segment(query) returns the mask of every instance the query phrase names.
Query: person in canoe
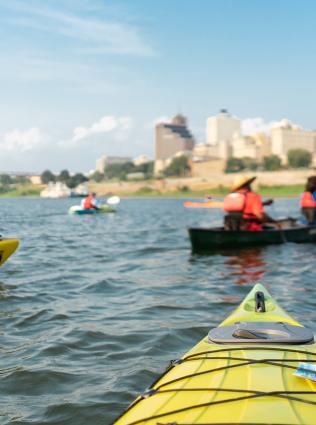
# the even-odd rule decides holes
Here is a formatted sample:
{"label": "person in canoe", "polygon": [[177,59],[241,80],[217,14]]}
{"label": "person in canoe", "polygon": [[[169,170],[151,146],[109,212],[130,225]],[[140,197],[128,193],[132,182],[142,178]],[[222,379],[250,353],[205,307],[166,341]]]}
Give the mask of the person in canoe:
{"label": "person in canoe", "polygon": [[264,202],[262,200],[259,194],[253,191],[252,192],[251,183],[257,178],[243,175],[239,175],[235,179],[231,188],[231,192],[224,198],[224,211],[227,213],[224,219],[224,226],[226,230],[238,230],[261,231],[264,223],[272,223],[278,227],[279,227],[278,223],[264,211],[263,205],[271,205],[273,201],[270,199]]}
{"label": "person in canoe", "polygon": [[316,176],[310,176],[307,180],[305,190],[301,196],[300,202],[301,212],[307,223],[305,224],[315,224],[316,222]]}
{"label": "person in canoe", "polygon": [[82,205],[82,207],[85,209],[93,209],[97,210],[101,209],[97,206],[96,197],[96,193],[92,192],[83,200]]}

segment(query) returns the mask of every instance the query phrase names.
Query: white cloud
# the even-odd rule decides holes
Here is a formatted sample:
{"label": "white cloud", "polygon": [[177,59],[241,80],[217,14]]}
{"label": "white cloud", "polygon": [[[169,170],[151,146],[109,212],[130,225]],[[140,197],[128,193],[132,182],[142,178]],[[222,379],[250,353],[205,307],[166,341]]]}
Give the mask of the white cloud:
{"label": "white cloud", "polygon": [[3,141],[0,142],[0,147],[6,151],[17,152],[25,152],[30,151],[39,146],[43,142],[45,138],[44,136],[37,127],[33,127],[28,130],[24,131],[17,129],[6,133],[3,138]]}
{"label": "white cloud", "polygon": [[249,135],[260,132],[266,133],[268,134],[273,126],[277,123],[274,121],[266,122],[263,118],[259,117],[255,117],[257,118],[247,118],[243,120],[242,121],[242,133],[245,135]]}
{"label": "white cloud", "polygon": [[14,15],[8,22],[20,28],[35,30],[39,33],[44,32],[53,36],[59,35],[64,41],[71,40],[77,44],[78,51],[93,54],[124,54],[140,56],[151,56],[154,52],[151,46],[143,39],[138,28],[128,23],[121,21],[115,21],[106,16],[99,11],[97,18],[81,11],[73,7],[73,13],[59,11],[56,7],[52,8],[46,7],[39,3],[35,5],[26,5],[20,2],[13,3]]}
{"label": "white cloud", "polygon": [[77,126],[73,131],[73,136],[71,140],[72,142],[76,142],[80,140],[88,138],[93,135],[103,133],[110,133],[115,131],[116,135],[121,138],[127,135],[132,126],[132,119],[128,117],[124,117],[104,116],[98,121],[94,123],[89,127]]}

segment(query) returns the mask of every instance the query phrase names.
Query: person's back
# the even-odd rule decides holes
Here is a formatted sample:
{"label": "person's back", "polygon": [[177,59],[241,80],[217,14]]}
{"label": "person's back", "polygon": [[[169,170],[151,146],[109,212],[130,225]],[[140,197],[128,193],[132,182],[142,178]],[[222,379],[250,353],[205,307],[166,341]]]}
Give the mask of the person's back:
{"label": "person's back", "polygon": [[314,198],[314,197],[316,190],[316,176],[312,176],[308,178],[305,190],[301,196],[300,201],[301,212],[309,224],[312,224],[316,222],[316,202]]}
{"label": "person's back", "polygon": [[[242,230],[259,231],[263,228],[262,224],[266,222],[276,222],[265,213],[260,195],[251,190],[251,184],[255,177],[250,178],[245,176],[237,176],[232,187],[232,192],[225,197],[224,202],[224,210],[228,213],[225,217],[225,228],[231,230]],[[269,205],[273,202],[269,200],[265,205]]]}
{"label": "person's back", "polygon": [[96,205],[95,204],[95,194],[93,193],[91,194],[89,194],[84,200],[83,205],[84,209],[98,209]]}

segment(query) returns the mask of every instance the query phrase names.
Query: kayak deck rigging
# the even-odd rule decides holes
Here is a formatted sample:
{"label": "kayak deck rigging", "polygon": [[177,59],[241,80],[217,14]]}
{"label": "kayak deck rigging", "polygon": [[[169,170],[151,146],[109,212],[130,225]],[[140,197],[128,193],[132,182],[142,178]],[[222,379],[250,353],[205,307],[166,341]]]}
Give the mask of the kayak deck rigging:
{"label": "kayak deck rigging", "polygon": [[312,371],[316,363],[316,346],[313,335],[278,306],[265,288],[258,283],[237,309],[215,329],[234,329],[238,324],[255,330],[254,338],[258,329],[278,330],[278,326],[283,327],[289,331],[282,342],[269,340],[262,342],[234,339],[233,341],[215,342],[207,336],[180,359],[173,360],[165,372],[141,395],[136,399],[114,423],[120,425],[239,425],[296,425],[300,424],[309,425],[314,424],[316,401],[316,383],[295,373],[302,363],[310,364]]}
{"label": "kayak deck rigging", "polygon": [[[298,363],[307,359],[289,359],[271,358],[257,359],[240,357],[224,356],[220,356],[204,357],[204,355],[223,352],[240,351],[259,351],[275,351],[296,353],[315,356],[315,359],[308,359],[308,363],[316,363],[316,353],[303,350],[290,349],[270,347],[240,347],[232,348],[230,347],[225,349],[212,350],[196,353],[183,358],[171,361],[165,373],[158,378],[157,383],[173,368],[180,364],[188,361],[215,360],[229,360],[240,361],[241,363],[206,370],[187,375],[181,377],[164,383],[153,388],[148,389],[133,403],[129,407],[124,413],[126,413],[142,400],[157,395],[169,393],[192,392],[217,392],[243,394],[248,394],[244,396],[229,398],[221,400],[186,406],[182,408],[143,418],[133,422],[128,423],[128,425],[136,425],[150,420],[157,419],[167,416],[184,412],[189,410],[221,404],[239,401],[261,397],[277,397],[308,404],[316,405],[316,401],[306,399],[299,397],[295,397],[295,395],[311,395],[315,396],[315,391],[275,390],[270,392],[246,389],[226,388],[204,388],[203,387],[162,389],[166,386],[205,374],[209,374],[221,370],[258,364],[267,364],[274,366],[296,370],[297,366],[286,364],[283,362]],[[209,422],[208,425],[216,425],[218,422]],[[172,422],[174,424],[181,425],[177,422]],[[265,425],[262,421],[259,425]],[[240,421],[235,423],[241,425]],[[222,422],[217,424],[225,425]],[[160,421],[158,425],[163,425]],[[171,425],[170,421],[169,423],[164,425]],[[229,424],[234,424],[234,422],[229,422]],[[268,425],[272,425],[270,421]]]}

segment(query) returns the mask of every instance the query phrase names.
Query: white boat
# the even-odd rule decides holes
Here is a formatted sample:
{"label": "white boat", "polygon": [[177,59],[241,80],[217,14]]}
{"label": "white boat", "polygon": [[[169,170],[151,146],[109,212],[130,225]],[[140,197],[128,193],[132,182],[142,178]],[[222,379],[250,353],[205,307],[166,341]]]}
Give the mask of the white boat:
{"label": "white boat", "polygon": [[60,182],[50,182],[47,186],[46,188],[41,191],[40,196],[44,198],[67,198],[71,196],[71,191],[64,183]]}

